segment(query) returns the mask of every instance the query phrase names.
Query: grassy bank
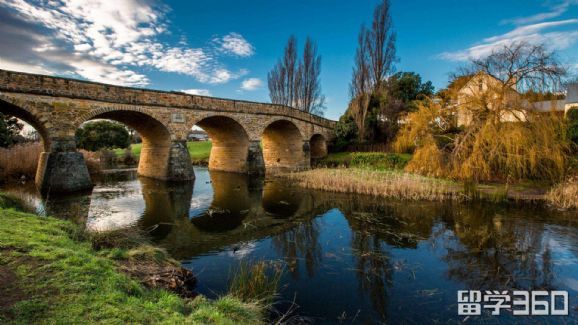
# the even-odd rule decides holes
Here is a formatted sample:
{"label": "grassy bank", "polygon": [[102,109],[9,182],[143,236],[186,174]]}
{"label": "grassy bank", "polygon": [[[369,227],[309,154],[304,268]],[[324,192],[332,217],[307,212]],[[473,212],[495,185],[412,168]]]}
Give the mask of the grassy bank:
{"label": "grassy bank", "polygon": [[17,211],[17,203],[9,197],[0,194],[0,282],[0,322],[29,323],[177,323],[220,324],[259,323],[263,321],[264,309],[261,304],[228,295],[216,300],[209,300],[201,296],[193,300],[181,298],[176,294],[160,289],[151,289],[143,286],[139,281],[119,271],[118,262],[113,257],[119,258],[118,249],[96,250],[91,242],[78,230],[78,226],[67,221],[33,215]]}
{"label": "grassy bank", "polygon": [[464,198],[463,193],[458,185],[450,181],[431,178],[390,170],[381,171],[356,168],[321,168],[307,171],[287,174],[283,176],[294,180],[301,186],[314,189],[346,193],[355,193],[376,196],[412,200],[431,200],[435,201],[446,200],[460,200]]}
{"label": "grassy bank", "polygon": [[413,156],[407,154],[351,152],[340,152],[331,154],[324,158],[317,161],[314,170],[283,175],[295,181],[300,185],[309,188],[337,192],[365,194],[374,196],[413,200],[484,200],[497,202],[510,201],[534,201],[545,202],[554,207],[564,209],[578,209],[578,179],[569,180],[553,187],[551,183],[532,181],[520,181],[513,183],[498,182],[477,184],[467,184],[442,178],[427,177],[403,171]]}
{"label": "grassy bank", "polygon": [[[212,145],[211,141],[191,141],[187,143],[187,147],[192,160],[194,164],[203,165],[208,165],[208,161]],[[137,157],[139,157],[141,152],[142,144],[131,144],[131,149],[133,154]],[[114,149],[115,154],[119,157],[124,156],[125,149]]]}

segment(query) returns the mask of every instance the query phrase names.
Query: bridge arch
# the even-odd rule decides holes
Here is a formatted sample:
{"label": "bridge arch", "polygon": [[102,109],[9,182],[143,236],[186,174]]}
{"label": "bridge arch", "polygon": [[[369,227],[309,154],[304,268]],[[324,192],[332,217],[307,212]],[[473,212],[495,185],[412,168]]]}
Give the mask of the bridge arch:
{"label": "bridge arch", "polygon": [[10,103],[6,101],[0,100],[0,113],[6,115],[15,117],[25,122],[34,128],[38,133],[42,142],[44,150],[46,152],[50,151],[51,139],[48,129],[44,123],[42,122],[42,118],[38,116],[39,114],[31,111],[23,106],[18,106],[14,104]]}
{"label": "bridge arch", "polygon": [[304,140],[302,133],[296,124],[289,120],[280,119],[268,124],[265,128],[262,134],[262,143],[264,164],[267,171],[284,170],[296,170],[308,167],[308,145]]}
{"label": "bridge arch", "polygon": [[325,136],[321,134],[317,133],[311,137],[309,141],[310,145],[310,153],[311,159],[318,159],[327,156],[328,151],[327,146],[327,142]]}
{"label": "bridge arch", "polygon": [[118,109],[102,108],[93,111],[83,117],[79,126],[92,120],[103,119],[112,120],[121,123],[134,129],[139,133],[142,139],[142,146],[139,161],[138,170],[138,174],[147,177],[162,179],[168,178],[169,174],[169,167],[171,151],[171,134],[168,128],[160,121],[145,110],[137,109]]}
{"label": "bridge arch", "polygon": [[212,146],[209,159],[209,169],[223,171],[244,173],[248,171],[248,167],[247,163],[250,140],[248,134],[243,126],[234,118],[222,115],[214,115],[202,119],[194,124],[205,131],[212,142]]}

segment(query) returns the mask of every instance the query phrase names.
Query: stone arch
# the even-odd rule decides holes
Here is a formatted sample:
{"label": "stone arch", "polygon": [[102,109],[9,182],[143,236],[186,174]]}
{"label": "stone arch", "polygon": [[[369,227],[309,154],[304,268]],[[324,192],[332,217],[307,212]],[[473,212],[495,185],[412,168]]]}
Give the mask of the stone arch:
{"label": "stone arch", "polygon": [[248,172],[248,151],[250,143],[249,137],[244,127],[236,119],[222,115],[214,115],[199,120],[195,125],[206,131],[209,137],[212,142],[212,146],[209,161],[209,169],[214,170],[243,173]]}
{"label": "stone arch", "polygon": [[311,159],[318,159],[327,156],[328,151],[327,146],[327,142],[325,136],[321,134],[317,133],[311,137],[309,141],[310,143],[310,153]]}
{"label": "stone arch", "polygon": [[138,174],[147,177],[162,179],[169,179],[169,167],[171,152],[171,134],[168,128],[156,118],[144,110],[140,109],[118,109],[102,108],[93,111],[82,118],[79,127],[83,123],[97,119],[107,119],[119,122],[134,129],[141,135],[142,141],[142,146],[139,161],[138,170]]}
{"label": "stone arch", "polygon": [[50,151],[51,143],[51,137],[49,133],[48,129],[44,123],[42,122],[42,118],[27,109],[2,100],[0,100],[0,113],[11,116],[13,116],[27,123],[33,127],[38,133],[43,144],[44,151],[46,152]]}
{"label": "stone arch", "polygon": [[288,120],[276,120],[265,127],[262,136],[263,157],[266,170],[271,171],[278,169],[285,170],[295,170],[307,168],[309,164],[308,157],[309,148],[307,142],[303,140],[302,132],[299,129],[296,124]]}

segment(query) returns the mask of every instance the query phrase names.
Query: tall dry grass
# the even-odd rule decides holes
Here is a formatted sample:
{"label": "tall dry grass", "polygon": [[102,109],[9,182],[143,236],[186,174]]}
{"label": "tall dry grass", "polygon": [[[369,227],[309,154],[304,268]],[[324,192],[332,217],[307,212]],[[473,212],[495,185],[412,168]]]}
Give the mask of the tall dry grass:
{"label": "tall dry grass", "polygon": [[[34,179],[36,174],[37,167],[40,155],[43,150],[42,144],[38,142],[26,143],[7,148],[0,148],[0,181],[10,181],[19,180],[23,177],[27,179]],[[91,173],[97,173],[101,171],[100,153],[80,150],[84,157],[89,171]]]}
{"label": "tall dry grass", "polygon": [[285,176],[295,181],[300,185],[307,188],[329,191],[347,193],[355,193],[375,196],[396,198],[406,200],[429,200],[433,201],[452,200],[460,200],[465,198],[462,191],[454,184],[448,181],[425,177],[419,175],[389,171],[375,171],[359,169],[316,169],[297,173],[285,174]]}
{"label": "tall dry grass", "polygon": [[0,148],[0,176],[1,180],[5,181],[19,179],[24,176],[24,177],[32,179],[35,177],[37,165],[40,154],[43,150],[42,144],[37,142],[35,143],[27,143],[18,145],[8,148]]}
{"label": "tall dry grass", "polygon": [[578,209],[578,178],[573,178],[575,179],[568,180],[555,186],[547,193],[546,198],[551,204],[559,208],[566,209]]}

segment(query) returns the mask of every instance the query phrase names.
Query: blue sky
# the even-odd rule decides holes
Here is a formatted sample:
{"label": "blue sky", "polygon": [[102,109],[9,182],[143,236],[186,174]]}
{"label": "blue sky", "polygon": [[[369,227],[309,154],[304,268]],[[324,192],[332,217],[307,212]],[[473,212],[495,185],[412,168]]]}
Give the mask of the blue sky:
{"label": "blue sky", "polygon": [[[281,54],[287,38],[294,33],[302,45],[307,35],[316,40],[322,57],[322,89],[327,98],[327,117],[336,119],[345,111],[348,100],[348,88],[359,27],[364,23],[369,25],[376,0],[339,1],[333,0],[256,1],[216,0],[177,1],[173,0],[46,0],[38,1],[16,0],[0,0],[0,68],[72,77],[116,84],[167,90],[185,90],[191,93],[258,101],[269,101],[266,80],[267,73]],[[393,20],[398,37],[397,45],[399,61],[397,71],[416,71],[439,88],[447,84],[449,74],[471,57],[483,56],[499,45],[519,40],[541,43],[559,51],[562,62],[574,69],[578,69],[578,0],[453,1],[391,0]]]}

